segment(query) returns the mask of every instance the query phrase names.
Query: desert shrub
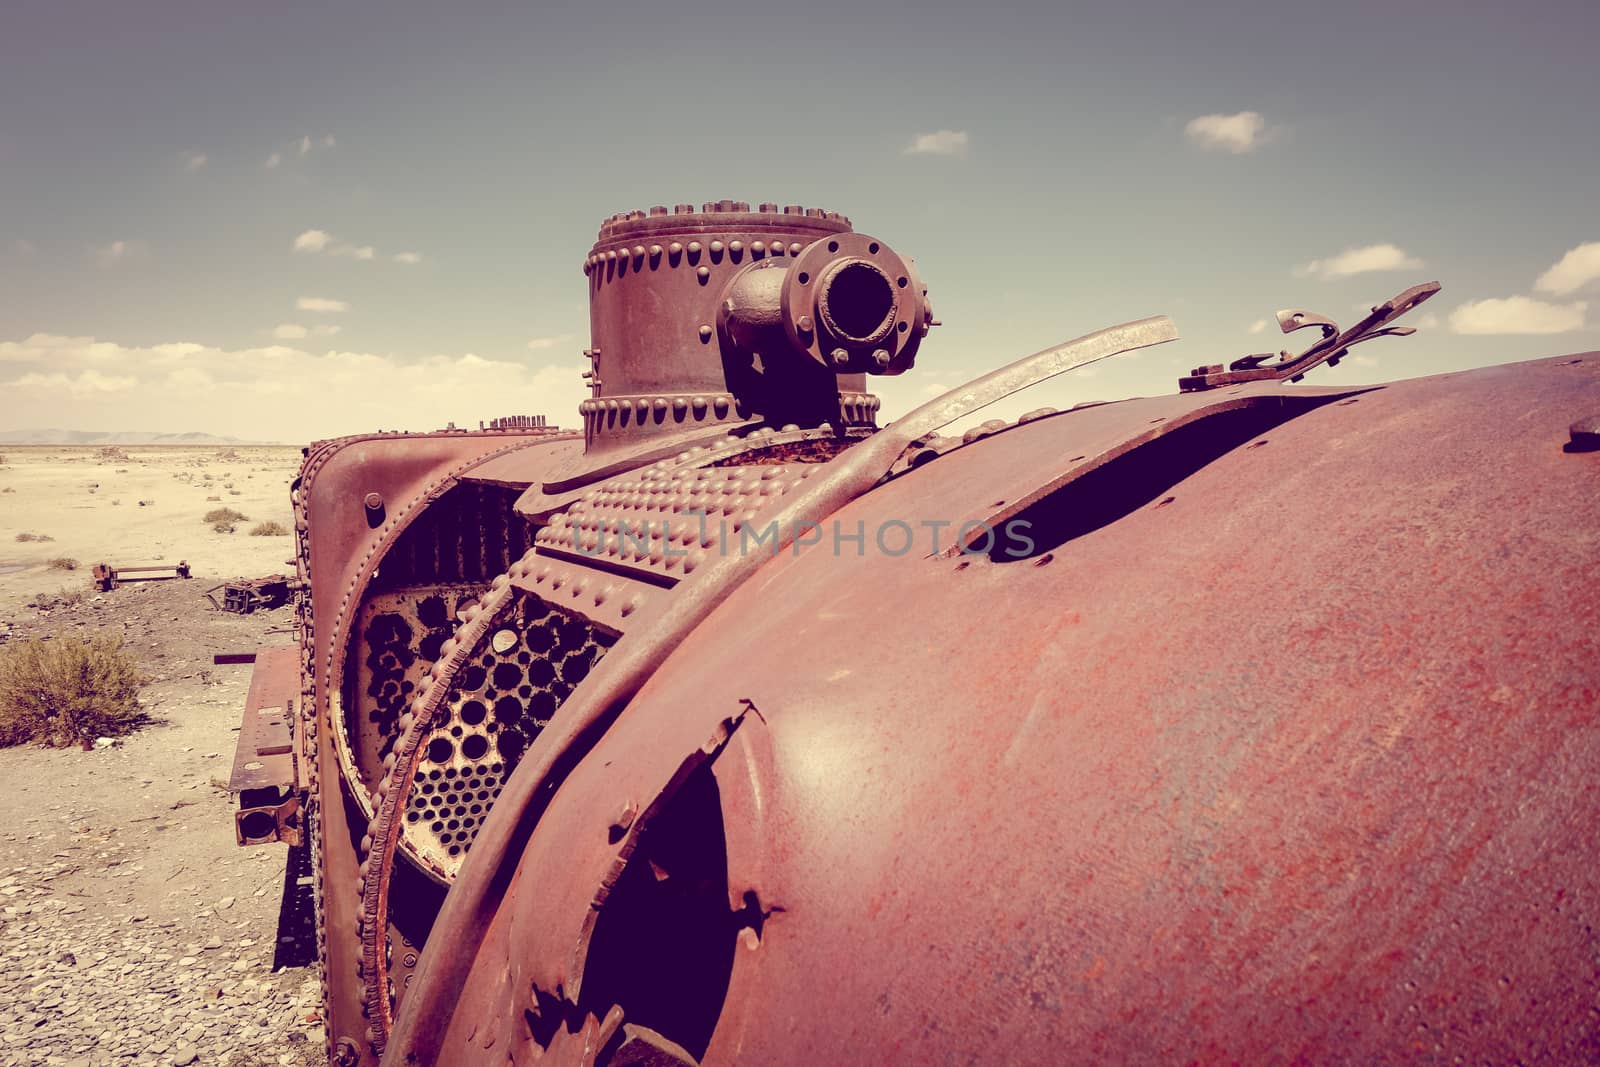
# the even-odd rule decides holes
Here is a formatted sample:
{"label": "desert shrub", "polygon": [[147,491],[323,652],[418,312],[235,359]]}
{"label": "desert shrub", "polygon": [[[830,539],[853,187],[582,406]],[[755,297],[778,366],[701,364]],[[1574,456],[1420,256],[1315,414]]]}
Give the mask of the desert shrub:
{"label": "desert shrub", "polygon": [[47,561],[49,567],[53,569],[70,571],[78,569],[79,563],[78,559],[67,557],[56,557]]}
{"label": "desert shrub", "polygon": [[16,535],[15,540],[18,542],[49,542],[54,540],[53,536],[28,532],[21,532]]}
{"label": "desert shrub", "polygon": [[116,637],[102,635],[84,642],[68,639],[48,641],[32,639],[0,647],[0,746],[36,741],[48,745],[86,744],[101,736],[118,736],[128,733],[149,720],[138,704],[139,675],[134,661]]}
{"label": "desert shrub", "polygon": [[214,457],[219,460],[238,460],[241,458],[238,452],[230,447],[217,453]]}
{"label": "desert shrub", "polygon": [[246,515],[228,507],[213,509],[205,513],[203,521],[207,523],[232,522],[244,521],[248,518]]}
{"label": "desert shrub", "polygon": [[98,457],[102,462],[111,461],[120,461],[124,462],[129,461],[130,458],[128,454],[123,448],[114,446],[98,448]]}
{"label": "desert shrub", "polygon": [[284,524],[271,520],[258,523],[249,532],[251,536],[285,536],[290,532]]}

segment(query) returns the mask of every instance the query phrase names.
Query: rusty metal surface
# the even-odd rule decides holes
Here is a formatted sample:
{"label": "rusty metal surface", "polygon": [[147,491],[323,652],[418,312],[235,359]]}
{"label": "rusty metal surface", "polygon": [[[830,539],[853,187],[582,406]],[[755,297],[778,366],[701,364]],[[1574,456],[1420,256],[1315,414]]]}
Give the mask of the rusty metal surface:
{"label": "rusty metal surface", "polygon": [[1404,337],[1416,333],[1414,328],[1387,325],[1437,294],[1442,286],[1436,281],[1414,286],[1371,308],[1354,326],[1341,332],[1332,318],[1293,308],[1279,311],[1276,317],[1282,332],[1286,334],[1308,328],[1321,329],[1321,338],[1297,355],[1283,350],[1274,361],[1272,353],[1250,355],[1232,361],[1225,370],[1221,364],[1194,368],[1189,376],[1179,378],[1179,388],[1184,391],[1201,390],[1245,382],[1269,380],[1297,382],[1319,365],[1337,366],[1353,345],[1388,336]]}
{"label": "rusty metal surface", "polygon": [[[575,438],[548,429],[516,427],[479,433],[450,432],[421,435],[381,434],[322,441],[310,446],[292,492],[296,520],[297,572],[303,591],[296,604],[308,794],[305,822],[313,854],[312,868],[318,916],[318,961],[330,1059],[356,1050],[352,1063],[373,1062],[365,1049],[364,989],[360,980],[359,895],[355,892],[367,789],[340,739],[348,735],[333,703],[345,684],[344,654],[349,644],[351,623],[381,562],[390,573],[414,571],[424,566],[419,550],[403,561],[388,558],[390,550],[430,510],[429,503],[459,485],[461,476],[497,456],[554,450]],[[411,889],[425,910],[427,894]],[[405,944],[405,931],[395,931],[395,944]]]}
{"label": "rusty metal surface", "polygon": [[[215,609],[240,614],[248,614],[258,610],[271,610],[288,602],[295,588],[295,580],[287,575],[278,574],[255,579],[249,579],[226,582],[209,588],[203,594]],[[222,593],[219,601],[217,593]]]}
{"label": "rusty metal surface", "polygon": [[[593,395],[581,404],[586,452],[552,480],[560,487],[582,485],[625,453],[649,451],[652,439],[668,436],[686,439],[763,417],[774,423],[871,425],[879,401],[863,391],[865,371],[905,370],[926,331],[926,291],[908,264],[879,242],[851,232],[849,220],[832,212],[728,200],[614,216],[606,221],[582,267],[589,286],[591,321],[590,369],[585,375]],[[868,332],[841,341],[834,315],[824,322],[821,307],[860,308],[857,274],[870,269],[884,283],[870,294],[890,308],[886,337]],[[848,261],[882,262],[828,282]],[[830,337],[829,349],[849,353],[839,362],[816,346]],[[760,290],[753,302],[740,295]]]}
{"label": "rusty metal surface", "polygon": [[299,814],[305,781],[297,759],[297,725],[300,709],[299,649],[293,645],[260,648],[256,654],[228,788],[238,796],[240,808],[235,814],[236,839],[240,845],[284,841],[295,846],[304,842]]}
{"label": "rusty metal surface", "polygon": [[[457,433],[349,439],[308,460],[309,469],[300,490],[305,500],[306,567],[311,609],[318,621],[307,642],[320,711],[327,712],[331,696],[342,685],[350,628],[372,578],[389,549],[413,523],[427,515],[429,503],[451,489],[462,475],[486,460],[524,450],[539,453],[564,439],[544,431],[532,431],[530,435]],[[356,763],[348,748],[341,748],[341,762],[353,775]],[[346,733],[341,723],[329,739],[337,746]],[[367,507],[367,499],[376,493],[380,507]]]}
{"label": "rusty metal surface", "polygon": [[[652,604],[653,612],[598,666],[507,782],[435,923],[433,937],[453,946],[451,953],[425,953],[404,1011],[396,1018],[391,1047],[403,1050],[395,1055],[429,1060],[436,1054],[440,1023],[452,1009],[483,934],[486,913],[517,859],[520,827],[533,818],[574,760],[605,730],[637,690],[716,605],[755,574],[765,558],[751,553],[713,556],[678,588],[676,595]],[[1127,350],[1170,340],[1176,332],[1163,316],[1105,329],[1023,358],[929,402],[830,462],[822,474],[785,496],[769,517],[779,530],[774,552],[796,538],[803,523],[817,524],[879,483],[915,438],[967,412],[993,402],[1030,383]],[[374,1025],[375,1043],[382,1047],[386,1037],[380,1021]],[[376,893],[388,891],[380,880]]]}
{"label": "rusty metal surface", "polygon": [[[627,1019],[710,1063],[921,1062],[1588,1062],[1600,1055],[1600,870],[1590,829],[1600,820],[1600,604],[1600,466],[1568,447],[1570,422],[1600,409],[1600,358],[1512,365],[1409,382],[1324,403],[1215,454],[1146,503],[1021,561],[805,550],[769,561],[682,642],[555,792],[484,925],[458,1006],[437,1016],[422,1062],[480,1062],[488,1053],[579,1063],[584,1043]],[[1026,457],[1067,443],[1074,419],[1125,417],[1124,440],[1147,412],[1136,402],[1037,420],[952,451],[843,508],[842,523],[942,520],[1039,487]],[[726,852],[724,924],[664,923],[636,874],[670,887],[676,858],[696,839]],[[1033,516],[1082,504],[1071,482],[1032,503]],[[698,966],[671,952],[682,929],[704,932]],[[916,620],[882,640],[884,619]],[[1133,450],[1159,458],[1167,435]]]}
{"label": "rusty metal surface", "polygon": [[[1369,389],[1288,387],[1433,295],[1433,282],[1379,305],[1349,331],[1308,312],[1280,312],[1280,327],[1323,331],[1306,352],[1196,369],[1177,395],[990,421],[949,439],[938,428],[1051,375],[1176,334],[1163,318],[1124,325],[1004,366],[878,430],[863,374],[905,371],[934,318],[911,262],[830,212],[723,201],[612,217],[586,260],[592,323],[582,441],[523,416],[427,435],[382,434],[312,445],[296,489],[301,667],[298,776],[313,853],[329,1057],[339,1063],[589,1063],[1498,1061],[1600,1059],[1599,875],[1593,874],[1597,680],[1600,508],[1593,490],[1600,362],[1572,358]],[[996,547],[992,530],[1026,529],[1025,547]],[[891,525],[912,534],[900,552],[882,539]]]}
{"label": "rusty metal surface", "polygon": [[187,579],[191,577],[190,567],[186,561],[180,561],[175,565],[156,565],[125,567],[116,567],[103,563],[94,564],[92,575],[98,590],[109,591],[120,585],[136,582]]}

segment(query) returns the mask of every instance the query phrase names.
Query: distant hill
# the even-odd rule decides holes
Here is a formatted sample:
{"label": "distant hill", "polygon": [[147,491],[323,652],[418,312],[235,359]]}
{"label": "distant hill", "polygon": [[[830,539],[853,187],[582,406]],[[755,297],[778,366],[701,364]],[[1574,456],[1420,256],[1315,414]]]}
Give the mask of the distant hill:
{"label": "distant hill", "polygon": [[202,432],[168,433],[127,431],[99,432],[52,429],[0,431],[0,445],[76,445],[99,446],[158,445],[235,445],[264,444],[270,442],[254,442],[227,436],[220,436]]}

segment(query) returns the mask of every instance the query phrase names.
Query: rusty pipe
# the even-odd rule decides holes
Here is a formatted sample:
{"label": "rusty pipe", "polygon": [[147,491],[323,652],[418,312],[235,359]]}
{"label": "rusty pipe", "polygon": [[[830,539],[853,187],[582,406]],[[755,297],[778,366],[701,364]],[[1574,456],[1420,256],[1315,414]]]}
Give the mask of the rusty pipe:
{"label": "rusty pipe", "polygon": [[787,262],[768,260],[753,263],[730,279],[720,296],[718,328],[725,352],[741,365],[757,352],[768,362],[774,357],[807,360],[833,374],[899,374],[912,367],[919,344],[933,323],[931,305],[911,262],[869,235],[849,233],[816,241]]}

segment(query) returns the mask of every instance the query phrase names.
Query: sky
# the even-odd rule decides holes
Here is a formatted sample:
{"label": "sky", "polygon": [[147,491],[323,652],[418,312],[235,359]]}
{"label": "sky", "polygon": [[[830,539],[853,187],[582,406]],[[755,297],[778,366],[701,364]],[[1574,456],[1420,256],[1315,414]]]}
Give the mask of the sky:
{"label": "sky", "polygon": [[908,376],[871,380],[889,417],[1008,360],[1120,321],[1167,313],[1184,339],[1054,380],[986,414],[1167,392],[1190,366],[1310,343],[1278,335],[1273,312],[1299,306],[1346,322],[1413,283],[1438,279],[1444,290],[1409,318],[1416,336],[1366,345],[1316,382],[1380,381],[1600,347],[1600,6],[1589,2],[1115,3],[813,3],[265,4],[8,2],[0,8],[0,429],[198,431],[289,443],[381,428],[430,429],[518,413],[576,426],[588,322],[581,263],[603,218],[619,211],[724,198],[829,207],[916,261],[940,321]]}

